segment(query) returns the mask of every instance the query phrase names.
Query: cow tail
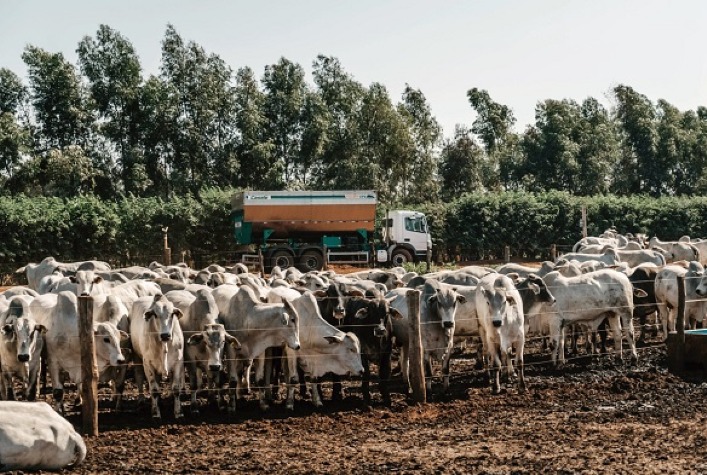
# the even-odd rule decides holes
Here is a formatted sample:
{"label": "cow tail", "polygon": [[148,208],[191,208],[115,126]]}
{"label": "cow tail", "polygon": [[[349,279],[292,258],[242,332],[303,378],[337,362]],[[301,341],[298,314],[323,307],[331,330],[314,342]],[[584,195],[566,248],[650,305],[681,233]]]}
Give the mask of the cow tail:
{"label": "cow tail", "polygon": [[80,464],[85,460],[87,453],[87,449],[84,441],[82,437],[78,433],[74,433],[72,439],[74,446],[74,459],[70,466],[74,467]]}

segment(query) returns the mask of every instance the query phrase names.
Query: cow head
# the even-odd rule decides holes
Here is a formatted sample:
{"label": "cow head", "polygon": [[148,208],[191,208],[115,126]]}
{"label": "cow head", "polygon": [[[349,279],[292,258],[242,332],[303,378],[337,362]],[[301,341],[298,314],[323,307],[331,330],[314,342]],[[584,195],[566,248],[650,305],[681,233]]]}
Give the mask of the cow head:
{"label": "cow head", "polygon": [[347,376],[358,376],[363,373],[363,367],[360,354],[361,350],[359,339],[354,333],[348,332],[346,333],[340,332],[334,335],[324,337],[325,340],[329,342],[329,345],[334,347],[328,355],[337,363],[334,365],[337,369],[345,371]]}
{"label": "cow head", "polygon": [[172,339],[174,326],[178,324],[178,319],[183,316],[182,312],[177,308],[167,299],[163,295],[159,294],[154,297],[153,302],[144,315],[145,320],[149,323],[153,331],[159,334],[161,341],[167,342]]}
{"label": "cow head", "polygon": [[94,290],[94,285],[103,282],[103,277],[96,275],[93,271],[87,270],[78,270],[74,276],[70,276],[68,280],[77,285],[77,295],[87,296],[92,294]]}
{"label": "cow head", "polygon": [[514,296],[504,283],[501,277],[494,281],[492,286],[484,285],[479,287],[488,309],[488,314],[493,327],[499,328],[503,325],[507,313],[510,309],[510,307],[519,305]]}
{"label": "cow head", "polygon": [[451,288],[446,286],[441,287],[427,283],[424,288],[423,294],[430,313],[434,318],[439,320],[449,337],[455,326],[455,316],[457,303],[466,303],[466,298],[456,292],[456,288]]}
{"label": "cow head", "polygon": [[554,296],[550,291],[547,286],[543,279],[535,274],[531,273],[528,276],[526,280],[528,288],[536,295],[535,301],[547,303],[551,306],[555,304],[556,300]]}
{"label": "cow head", "polygon": [[191,336],[188,341],[188,345],[199,345],[203,351],[207,356],[207,365],[210,371],[218,372],[222,366],[222,357],[224,346],[228,343],[237,350],[241,349],[241,344],[236,338],[228,334],[222,324],[206,324],[202,331]]}
{"label": "cow head", "polygon": [[[47,330],[43,325],[37,324],[35,320],[31,316],[23,315],[24,316],[14,317],[8,319],[2,329],[2,333],[6,340],[15,341],[17,360],[21,363],[28,365],[30,361],[37,351],[41,349],[43,343],[42,336]],[[28,371],[28,366],[26,366],[26,371]]]}
{"label": "cow head", "polygon": [[397,309],[391,308],[390,304],[395,298],[385,299],[380,292],[370,290],[365,293],[365,298],[361,300],[361,304],[354,314],[355,325],[368,326],[372,326],[374,337],[382,339],[388,339],[392,333],[392,319],[398,319],[403,317]]}
{"label": "cow head", "polygon": [[122,341],[128,341],[129,335],[125,332],[119,331],[114,323],[108,322],[94,323],[94,339],[96,356],[99,367],[107,364],[114,367],[125,363],[125,358],[122,353],[120,345]]}

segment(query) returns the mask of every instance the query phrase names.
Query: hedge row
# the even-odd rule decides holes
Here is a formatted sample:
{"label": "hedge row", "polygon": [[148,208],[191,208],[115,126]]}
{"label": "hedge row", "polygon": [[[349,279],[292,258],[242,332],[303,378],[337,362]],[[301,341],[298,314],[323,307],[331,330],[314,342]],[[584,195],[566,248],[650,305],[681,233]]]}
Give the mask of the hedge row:
{"label": "hedge row", "polygon": [[[64,200],[56,198],[0,198],[0,266],[5,270],[52,255],[61,261],[98,258],[120,265],[162,260],[162,227],[169,227],[169,242],[175,256],[186,250],[196,265],[228,261],[234,250],[229,219],[231,190],[204,190],[199,197],[177,197],[167,201],[157,198],[126,198],[115,202],[103,201],[91,196]],[[640,232],[666,239],[676,239],[685,234],[695,237],[707,237],[707,198],[697,197],[688,198],[606,197],[581,198],[557,191],[543,194],[513,193],[465,195],[450,203],[436,203],[417,207],[428,215],[438,258],[444,260],[459,256],[465,259],[501,258],[506,246],[510,246],[514,256],[530,258],[547,258],[552,243],[565,250],[581,237],[581,207],[586,205],[588,212],[588,233],[595,236],[612,225],[622,232]]]}

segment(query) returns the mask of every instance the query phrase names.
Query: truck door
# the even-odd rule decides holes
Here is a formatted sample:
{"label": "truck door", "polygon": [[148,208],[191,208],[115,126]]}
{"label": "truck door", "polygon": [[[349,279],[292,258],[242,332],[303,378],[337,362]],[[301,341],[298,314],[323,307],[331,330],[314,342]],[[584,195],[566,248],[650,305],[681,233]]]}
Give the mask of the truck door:
{"label": "truck door", "polygon": [[404,217],[404,232],[403,241],[411,245],[415,248],[417,253],[425,254],[427,247],[428,235],[427,224],[424,215],[419,213],[413,213]]}

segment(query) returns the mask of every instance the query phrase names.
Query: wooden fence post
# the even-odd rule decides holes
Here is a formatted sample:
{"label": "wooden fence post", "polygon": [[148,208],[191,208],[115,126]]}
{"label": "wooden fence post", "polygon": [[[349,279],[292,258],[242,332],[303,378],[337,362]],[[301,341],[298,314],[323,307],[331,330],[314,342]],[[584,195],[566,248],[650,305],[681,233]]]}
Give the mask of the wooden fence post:
{"label": "wooden fence post", "polygon": [[328,257],[328,246],[324,245],[323,248],[323,265],[322,270],[327,272],[329,264]]}
{"label": "wooden fence post", "polygon": [[421,292],[418,290],[408,290],[406,294],[407,298],[410,331],[409,336],[409,380],[412,391],[413,401],[422,403],[426,402],[426,395],[425,376],[423,364],[423,350],[421,341],[420,318],[420,296]]}
{"label": "wooden fence post", "polygon": [[582,223],[582,237],[585,238],[588,236],[587,227],[587,210],[586,206],[583,205],[581,209]]}
{"label": "wooden fence post", "polygon": [[555,262],[557,259],[557,248],[556,244],[552,244],[550,248],[550,256],[552,261]]}
{"label": "wooden fence post", "polygon": [[504,248],[504,259],[506,263],[509,263],[510,261],[510,247],[506,245]]}
{"label": "wooden fence post", "polygon": [[163,236],[163,259],[164,265],[168,266],[171,265],[171,250],[168,244],[168,227],[162,228]]}
{"label": "wooden fence post", "polygon": [[97,387],[98,375],[95,353],[93,322],[93,298],[89,296],[80,296],[78,300],[79,318],[78,324],[79,328],[79,340],[81,355],[82,408],[83,434],[98,436],[98,391]]}

